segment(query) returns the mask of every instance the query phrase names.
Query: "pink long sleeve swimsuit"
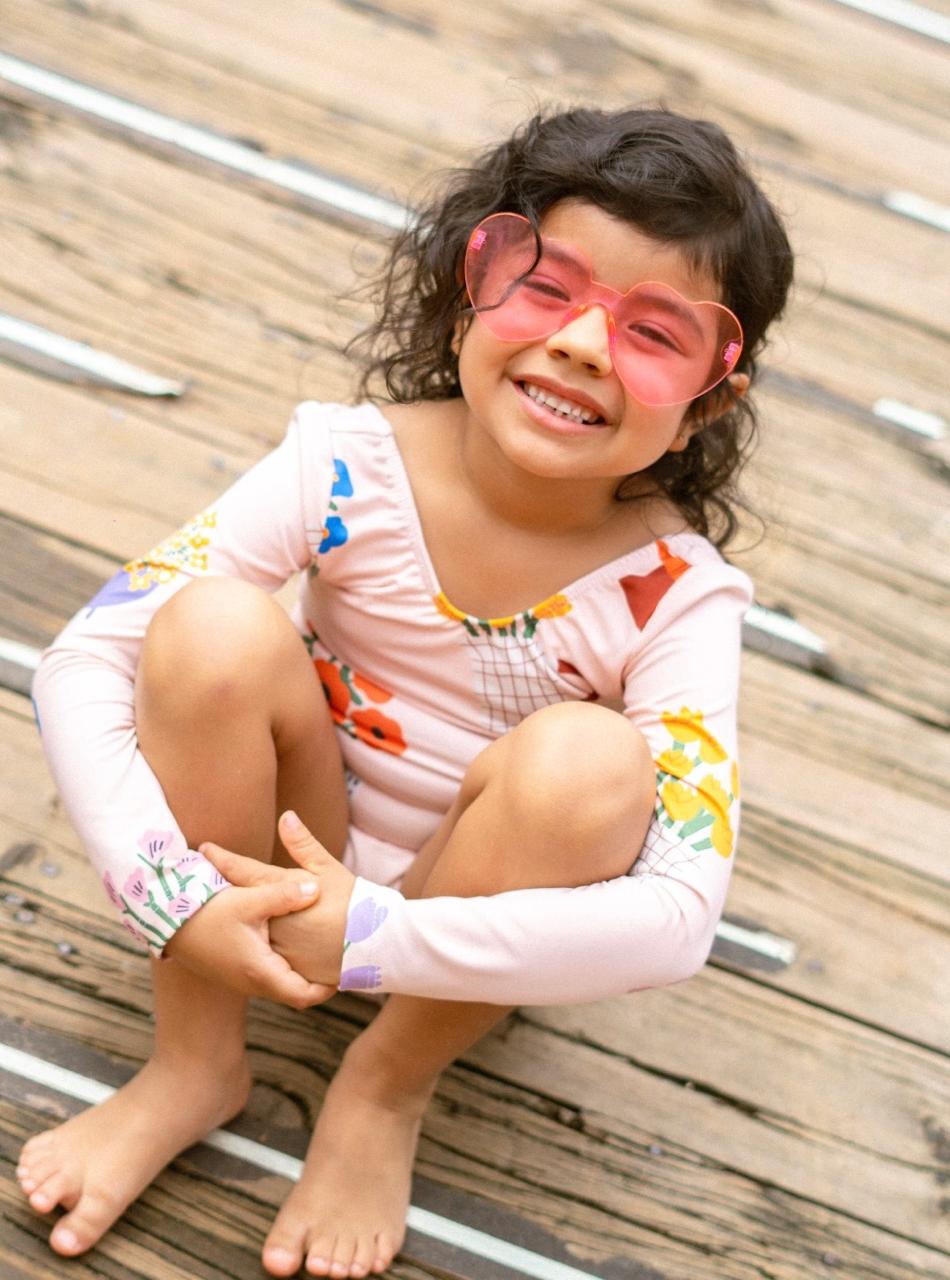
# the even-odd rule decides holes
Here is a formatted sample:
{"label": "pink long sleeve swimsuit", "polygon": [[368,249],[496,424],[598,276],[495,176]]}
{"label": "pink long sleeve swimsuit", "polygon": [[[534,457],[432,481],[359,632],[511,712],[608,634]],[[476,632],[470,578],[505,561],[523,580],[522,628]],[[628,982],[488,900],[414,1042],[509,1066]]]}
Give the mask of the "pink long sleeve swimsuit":
{"label": "pink long sleeve swimsuit", "polygon": [[[442,593],[425,545],[408,478],[390,426],[377,408],[304,403],[296,410],[284,441],[210,507],[138,561],[129,562],[70,622],[43,657],[33,687],[45,750],[66,807],[127,929],[158,955],[180,925],[228,883],[184,839],[155,776],[136,746],[134,677],[143,636],[155,611],[189,580],[210,574],[240,577],[272,592],[300,572],[294,620],[328,696],[345,762],[352,822],[345,860],[358,877],[349,910],[341,987],[512,1005],[580,1002],[683,980],[705,964],[725,898],[737,828],[736,706],[742,617],[751,602],[750,581],[699,534],[679,533],[624,554],[516,616],[482,619],[463,614]],[[527,889],[474,898],[405,899],[397,888],[403,873],[450,805],[469,762],[479,751],[534,710],[556,702],[597,700],[623,710],[649,741],[657,766],[657,807],[643,850],[632,848],[630,874],[584,887]]]}

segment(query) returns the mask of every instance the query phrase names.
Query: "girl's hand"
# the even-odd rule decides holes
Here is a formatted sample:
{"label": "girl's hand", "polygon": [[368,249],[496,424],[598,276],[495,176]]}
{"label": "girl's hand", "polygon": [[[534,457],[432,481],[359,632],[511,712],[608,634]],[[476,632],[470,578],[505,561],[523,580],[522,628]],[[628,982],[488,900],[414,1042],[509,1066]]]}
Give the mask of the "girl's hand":
{"label": "girl's hand", "polygon": [[316,840],[293,813],[288,811],[281,816],[277,830],[288,853],[311,876],[302,877],[302,872],[285,868],[267,867],[212,845],[202,846],[201,850],[231,883],[245,883],[244,875],[266,869],[272,876],[318,879],[320,887],[319,901],[289,914],[275,913],[269,924],[270,940],[274,953],[306,980],[334,990],[339,983],[349,902],[356,878]]}
{"label": "girl's hand", "polygon": [[304,911],[271,920],[270,928],[271,943],[275,951],[286,959],[295,970],[313,982],[339,984],[349,904],[357,878],[323,847],[292,812],[286,812],[280,819],[278,831],[285,847],[298,865],[320,879],[320,900]]}
{"label": "girl's hand", "polygon": [[200,850],[223,871],[234,886],[217,894],[179,929],[165,947],[165,955],[205,978],[246,995],[268,998],[299,1009],[323,1002],[335,994],[336,987],[309,981],[270,947],[269,928],[272,918],[288,916],[307,908],[319,897],[319,885],[312,876],[288,869],[278,868],[207,845]]}

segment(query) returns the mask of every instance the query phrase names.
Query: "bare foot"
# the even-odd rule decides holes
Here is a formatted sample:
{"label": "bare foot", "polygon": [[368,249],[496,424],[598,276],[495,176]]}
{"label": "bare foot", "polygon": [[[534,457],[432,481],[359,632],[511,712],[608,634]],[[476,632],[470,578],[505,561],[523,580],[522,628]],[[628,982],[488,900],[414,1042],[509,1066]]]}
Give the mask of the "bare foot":
{"label": "bare foot", "polygon": [[303,1174],[280,1211],[263,1249],[263,1265],[271,1275],[283,1277],[295,1275],[303,1263],[309,1275],[358,1278],[385,1271],[402,1245],[409,1202],[411,1174],[421,1120],[429,1094],[417,1097],[391,1096],[360,1068],[357,1056],[347,1055],[331,1084],[307,1153]]}
{"label": "bare foot", "polygon": [[103,1103],[83,1112],[58,1127],[35,1136],[25,1144],[16,1173],[33,1209],[46,1214],[60,1204],[69,1212],[57,1222],[49,1239],[54,1251],[68,1257],[89,1250],[171,1159],[243,1109],[250,1089],[250,1076],[245,1063],[225,1079],[219,1074],[202,1076],[197,1067],[186,1073],[153,1059],[126,1085]]}

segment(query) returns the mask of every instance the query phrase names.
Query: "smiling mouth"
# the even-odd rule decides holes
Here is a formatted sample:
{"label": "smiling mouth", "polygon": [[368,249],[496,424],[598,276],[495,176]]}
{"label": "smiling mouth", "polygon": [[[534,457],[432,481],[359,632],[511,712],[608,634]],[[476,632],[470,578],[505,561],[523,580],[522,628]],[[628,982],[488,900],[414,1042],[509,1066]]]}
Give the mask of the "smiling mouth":
{"label": "smiling mouth", "polygon": [[529,381],[521,380],[516,385],[533,401],[569,421],[585,425],[599,425],[604,423],[605,419],[593,410],[564,398]]}

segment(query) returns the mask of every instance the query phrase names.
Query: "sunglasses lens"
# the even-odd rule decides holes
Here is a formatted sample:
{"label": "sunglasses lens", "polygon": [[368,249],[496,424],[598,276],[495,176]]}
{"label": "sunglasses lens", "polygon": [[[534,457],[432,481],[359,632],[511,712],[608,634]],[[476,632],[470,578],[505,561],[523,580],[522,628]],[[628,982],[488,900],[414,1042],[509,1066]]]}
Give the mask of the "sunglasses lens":
{"label": "sunglasses lens", "polygon": [[576,262],[562,262],[545,247],[539,261],[534,233],[530,223],[519,215],[500,214],[489,217],[478,226],[470,238],[465,264],[466,285],[472,305],[490,331],[503,340],[523,340],[547,336],[561,327],[567,314],[575,304],[575,294],[584,292],[584,272]]}
{"label": "sunglasses lens", "polygon": [[613,360],[620,378],[639,401],[655,407],[689,402],[715,386],[734,369],[742,350],[742,330],[736,317],[727,308],[712,302],[692,303],[668,286],[650,282],[635,287],[620,300],[614,312],[617,334]]}
{"label": "sunglasses lens", "polygon": [[639,284],[623,295],[592,280],[589,262],[569,246],[545,240],[539,257],[532,225],[522,215],[503,213],[488,217],[472,232],[466,254],[465,277],[471,304],[489,331],[505,342],[543,339],[563,328],[580,311],[591,305],[602,306],[613,319],[611,354],[617,374],[636,400],[653,407],[686,403],[714,387],[733,370],[741,354],[743,337],[738,320],[728,309],[714,302],[690,302],[669,286],[655,282]]}

